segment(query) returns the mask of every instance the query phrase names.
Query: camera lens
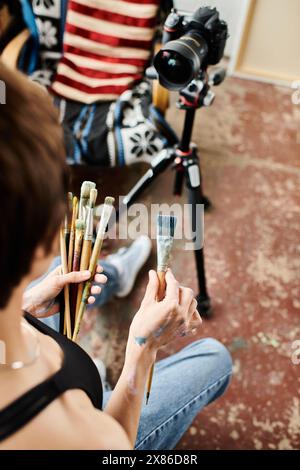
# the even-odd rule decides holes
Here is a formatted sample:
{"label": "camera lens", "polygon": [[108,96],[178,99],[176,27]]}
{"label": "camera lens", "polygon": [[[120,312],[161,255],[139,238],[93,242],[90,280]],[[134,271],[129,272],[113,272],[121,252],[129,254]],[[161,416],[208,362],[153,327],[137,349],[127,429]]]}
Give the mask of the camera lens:
{"label": "camera lens", "polygon": [[192,31],[177,40],[171,41],[164,46],[162,48],[154,58],[154,65],[159,75],[160,83],[165,87],[173,91],[178,91],[188,85],[192,79],[197,77],[200,71],[202,62],[207,52],[207,44],[197,31]]}
{"label": "camera lens", "polygon": [[174,51],[162,51],[159,61],[159,73],[164,77],[167,82],[177,84],[181,86],[190,81],[190,63],[185,57],[178,53]]}

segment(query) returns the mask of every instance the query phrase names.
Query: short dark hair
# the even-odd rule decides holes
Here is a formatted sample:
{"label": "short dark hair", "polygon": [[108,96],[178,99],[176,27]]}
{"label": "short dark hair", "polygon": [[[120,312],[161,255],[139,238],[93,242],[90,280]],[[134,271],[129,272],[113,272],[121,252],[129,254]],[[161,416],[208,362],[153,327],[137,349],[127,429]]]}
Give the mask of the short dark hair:
{"label": "short dark hair", "polygon": [[49,252],[62,220],[65,211],[67,176],[67,169],[65,161],[65,150],[62,131],[58,118],[58,113],[46,92],[19,72],[10,70],[0,62],[0,79],[4,82],[6,89],[6,104],[0,106],[0,308],[4,308],[7,304],[14,288],[18,285],[24,276],[29,273],[34,252],[40,244]]}

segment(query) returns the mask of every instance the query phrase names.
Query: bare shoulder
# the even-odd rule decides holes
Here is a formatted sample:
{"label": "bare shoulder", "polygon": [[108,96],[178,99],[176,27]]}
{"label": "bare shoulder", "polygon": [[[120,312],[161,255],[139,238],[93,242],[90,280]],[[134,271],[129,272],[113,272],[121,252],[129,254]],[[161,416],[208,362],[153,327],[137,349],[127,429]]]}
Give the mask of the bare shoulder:
{"label": "bare shoulder", "polygon": [[65,393],[58,399],[53,402],[42,412],[23,428],[0,444],[0,449],[46,449],[51,450],[55,449],[100,450],[108,450],[118,449],[127,450],[131,448],[129,440],[123,428],[111,417],[105,413],[94,408],[91,402],[86,394],[79,390],[72,390]]}
{"label": "bare shoulder", "polygon": [[81,427],[80,433],[76,433],[76,436],[73,436],[73,442],[76,442],[76,448],[110,450],[117,449],[128,450],[132,448],[126,433],[118,422],[105,412],[96,409],[89,403],[81,404],[81,406],[73,410],[70,416],[71,421],[70,425],[78,428]]}

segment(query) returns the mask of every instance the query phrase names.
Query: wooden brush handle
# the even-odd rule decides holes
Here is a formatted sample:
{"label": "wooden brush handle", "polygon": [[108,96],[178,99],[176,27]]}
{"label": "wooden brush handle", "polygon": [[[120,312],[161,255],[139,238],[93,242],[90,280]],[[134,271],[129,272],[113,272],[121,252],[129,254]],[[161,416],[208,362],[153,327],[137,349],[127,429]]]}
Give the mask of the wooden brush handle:
{"label": "wooden brush handle", "polygon": [[159,281],[159,286],[157,296],[157,301],[161,301],[165,297],[166,283],[165,278],[166,272],[164,271],[158,271],[157,274]]}
{"label": "wooden brush handle", "polygon": [[84,240],[83,243],[81,259],[80,267],[80,271],[88,269],[91,255],[91,247],[92,243],[91,240]]}
{"label": "wooden brush handle", "polygon": [[80,254],[81,256],[80,250],[76,250],[75,248],[73,259],[73,262],[72,271],[79,271],[80,265]]}
{"label": "wooden brush handle", "polygon": [[153,363],[149,372],[148,378],[147,381],[147,389],[146,398],[146,404],[148,404],[149,399],[151,390],[152,382],[154,371],[154,367],[155,363]]}
{"label": "wooden brush handle", "polygon": [[[91,255],[91,248],[92,242],[89,240],[84,240],[83,243],[81,258],[80,267],[80,271],[83,271],[88,269]],[[83,291],[84,283],[80,283],[78,286],[76,305],[75,316],[75,324],[77,319],[79,311],[82,295]]]}
{"label": "wooden brush handle", "polygon": [[[65,327],[64,328],[68,338],[71,338],[71,330],[70,309],[69,286],[67,285],[64,289],[65,312],[64,313],[64,323]],[[68,270],[67,255],[65,238],[64,237],[62,230],[61,229],[60,236],[60,249],[61,253],[62,269],[63,274],[67,274]]]}
{"label": "wooden brush handle", "polygon": [[64,295],[65,309],[64,313],[65,319],[65,326],[66,334],[68,339],[71,339],[72,336],[71,331],[71,317],[70,300],[69,287],[68,285],[64,287]]}
{"label": "wooden brush handle", "polygon": [[103,238],[97,238],[94,246],[90,260],[89,266],[89,270],[91,273],[91,280],[85,282],[82,296],[75,324],[73,335],[73,341],[76,341],[78,333],[79,333],[80,325],[85,309],[90,292],[93,278],[94,278],[97,267],[97,262],[99,258],[103,242]]}
{"label": "wooden brush handle", "polygon": [[88,298],[90,294],[92,283],[91,281],[86,281],[84,288],[80,305],[76,321],[75,320],[75,325],[72,338],[74,342],[76,341],[80,328],[80,324],[83,317],[87,302]]}
{"label": "wooden brush handle", "polygon": [[82,246],[82,238],[78,238],[77,241],[75,238],[75,245],[73,257],[73,261],[72,270],[75,271],[79,271],[80,267],[81,250]]}
{"label": "wooden brush handle", "polygon": [[98,259],[99,259],[104,239],[105,238],[96,238],[96,239],[92,253],[90,259],[89,268],[88,268],[92,275],[93,278],[96,272]]}

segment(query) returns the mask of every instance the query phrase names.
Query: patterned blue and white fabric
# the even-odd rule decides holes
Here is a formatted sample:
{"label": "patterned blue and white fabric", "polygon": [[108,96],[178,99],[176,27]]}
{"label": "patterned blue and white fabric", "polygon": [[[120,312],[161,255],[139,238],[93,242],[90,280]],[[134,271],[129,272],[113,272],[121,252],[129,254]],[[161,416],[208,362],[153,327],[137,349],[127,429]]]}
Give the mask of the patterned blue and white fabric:
{"label": "patterned blue and white fabric", "polygon": [[[101,102],[88,105],[56,97],[55,104],[59,107],[61,120],[64,131],[68,164],[88,164],[104,166],[123,166],[142,161],[149,162],[161,151],[177,142],[177,137],[164,119],[160,112],[152,106],[151,87],[148,82],[143,81],[132,89],[124,92],[116,102]],[[51,84],[62,54],[64,30],[68,0],[20,0],[22,6],[24,22],[31,31],[32,42],[27,46],[31,47],[29,66],[25,71],[30,75],[31,79],[48,88]],[[161,0],[161,11],[166,12],[171,4],[171,0]]]}

